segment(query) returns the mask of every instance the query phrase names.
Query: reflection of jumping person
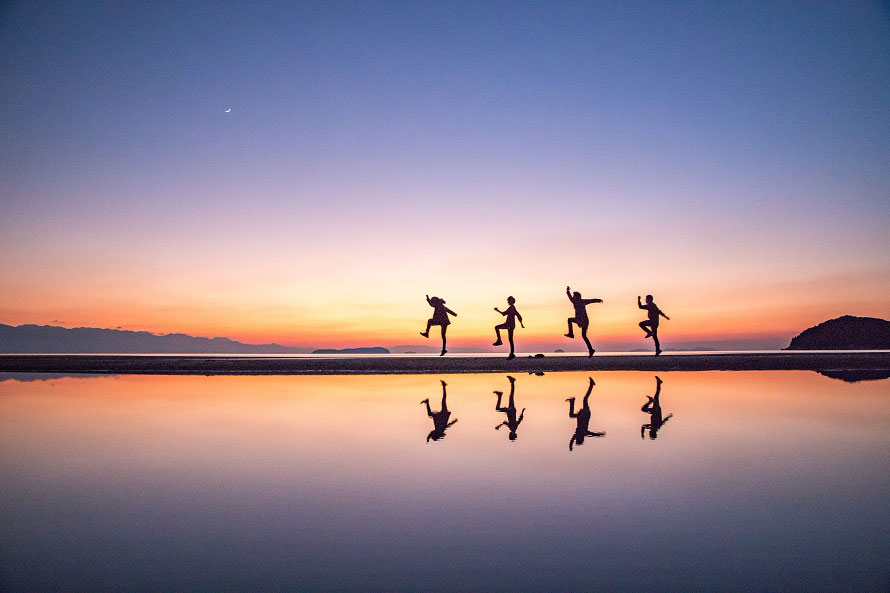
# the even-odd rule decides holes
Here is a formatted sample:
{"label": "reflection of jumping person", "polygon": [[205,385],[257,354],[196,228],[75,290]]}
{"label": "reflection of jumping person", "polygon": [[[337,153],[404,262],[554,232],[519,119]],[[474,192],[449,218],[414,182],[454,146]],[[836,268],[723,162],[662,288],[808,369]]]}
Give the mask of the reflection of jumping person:
{"label": "reflection of jumping person", "polygon": [[566,290],[567,296],[572,303],[575,311],[575,316],[568,319],[568,333],[564,335],[570,338],[574,338],[572,323],[576,323],[581,330],[581,335],[587,346],[589,353],[589,357],[592,357],[595,351],[590,342],[587,336],[587,331],[589,324],[589,320],[586,309],[587,304],[602,303],[602,299],[583,299],[580,292],[576,292],[572,293],[567,285]]}
{"label": "reflection of jumping person", "polygon": [[522,317],[515,307],[515,298],[510,295],[507,299],[509,307],[503,312],[496,307],[493,309],[502,315],[507,317],[506,321],[502,324],[495,326],[497,339],[492,345],[497,346],[502,345],[500,329],[506,329],[508,333],[508,340],[510,344],[510,351],[508,359],[515,359],[514,346],[514,341],[513,337],[515,325],[515,320],[518,319],[522,328],[524,328]]}
{"label": "reflection of jumping person", "polygon": [[656,378],[656,391],[654,396],[647,396],[648,400],[641,409],[642,412],[650,414],[650,423],[642,425],[641,430],[641,438],[645,438],[645,432],[648,428],[650,432],[650,439],[657,439],[657,432],[674,414],[670,414],[666,417],[662,419],[662,411],[659,399],[662,381],[657,375]]}
{"label": "reflection of jumping person", "polygon": [[570,440],[569,446],[570,452],[575,444],[582,445],[586,436],[599,437],[605,436],[605,432],[595,432],[589,431],[589,424],[591,416],[591,412],[588,401],[595,383],[593,379],[589,377],[589,384],[587,392],[583,399],[583,404],[581,409],[576,414],[574,411],[575,398],[573,396],[565,401],[570,402],[569,417],[578,419],[575,431]]}
{"label": "reflection of jumping person", "polygon": [[658,307],[653,301],[653,295],[647,295],[645,306],[638,295],[638,307],[648,311],[648,321],[639,322],[639,326],[646,332],[646,338],[652,337],[655,345],[655,356],[659,355],[662,351],[660,347],[660,343],[658,337],[657,332],[659,324],[659,315],[669,320],[670,318],[665,314]]}
{"label": "reflection of jumping person", "polygon": [[498,431],[501,426],[507,426],[510,432],[508,438],[512,441],[517,438],[517,430],[524,417],[525,407],[517,418],[516,413],[516,409],[514,401],[515,381],[515,377],[507,376],[510,383],[510,392],[508,406],[502,408],[501,403],[503,392],[499,391],[493,391],[497,396],[496,410],[506,414],[507,419],[494,428]]}
{"label": "reflection of jumping person", "polygon": [[448,317],[449,314],[456,317],[458,315],[445,306],[445,300],[435,296],[431,297],[426,294],[426,299],[429,305],[434,308],[433,317],[427,321],[426,330],[420,333],[423,337],[428,338],[431,326],[436,325],[441,326],[442,346],[442,350],[439,356],[443,356],[446,352],[446,333],[448,325],[451,323]]}
{"label": "reflection of jumping person", "polygon": [[434,423],[434,428],[427,436],[427,443],[431,439],[435,441],[444,438],[446,429],[457,422],[457,418],[449,422],[451,412],[447,409],[446,398],[446,387],[447,385],[445,381],[440,381],[442,386],[442,393],[441,410],[438,412],[433,412],[430,407],[429,399],[422,400],[420,403],[426,405],[428,416],[432,418]]}

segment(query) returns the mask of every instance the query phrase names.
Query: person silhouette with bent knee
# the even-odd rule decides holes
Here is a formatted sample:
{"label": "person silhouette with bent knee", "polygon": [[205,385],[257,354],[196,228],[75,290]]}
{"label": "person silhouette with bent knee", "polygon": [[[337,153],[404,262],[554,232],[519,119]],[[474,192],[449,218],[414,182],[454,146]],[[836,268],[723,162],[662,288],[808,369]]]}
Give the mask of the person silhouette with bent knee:
{"label": "person silhouette with bent knee", "polygon": [[659,400],[661,387],[663,382],[660,377],[656,376],[656,390],[654,396],[647,396],[648,400],[641,409],[642,412],[650,414],[650,423],[641,425],[641,438],[644,439],[646,430],[648,429],[650,439],[656,439],[658,430],[674,415],[670,414],[663,418],[662,408]]}
{"label": "person silhouette with bent knee", "polygon": [[569,338],[574,338],[572,323],[575,323],[581,330],[582,337],[588,349],[589,357],[592,357],[595,351],[590,342],[587,335],[587,331],[589,324],[589,320],[586,309],[587,304],[602,303],[603,299],[583,299],[580,292],[571,293],[569,285],[566,288],[566,294],[574,308],[575,316],[568,319],[568,333],[564,335]]}
{"label": "person silhouette with bent knee", "polygon": [[657,332],[659,324],[659,316],[669,320],[670,318],[660,310],[653,300],[653,295],[647,295],[645,306],[641,301],[640,296],[638,296],[638,307],[648,312],[648,320],[639,323],[639,325],[646,333],[645,338],[653,337],[656,356],[662,353]]}
{"label": "person silhouette with bent knee", "polygon": [[510,441],[516,440],[518,427],[523,420],[524,416],[525,408],[523,408],[518,418],[516,415],[516,408],[514,400],[515,386],[515,378],[511,376],[507,376],[510,383],[510,393],[507,407],[501,407],[503,392],[495,390],[494,392],[497,396],[496,410],[505,414],[507,419],[494,428],[498,430],[503,426],[507,426],[510,431],[508,437]]}
{"label": "person silhouette with bent knee", "polygon": [[438,297],[426,295],[426,299],[429,305],[434,308],[433,317],[427,321],[426,330],[419,334],[426,338],[429,338],[429,333],[432,326],[437,325],[441,326],[442,348],[440,356],[444,356],[447,352],[446,347],[446,335],[447,327],[451,322],[448,315],[457,316],[457,314],[445,306],[446,301]]}
{"label": "person silhouette with bent knee", "polygon": [[428,443],[431,439],[437,441],[444,438],[446,429],[456,423],[457,419],[449,421],[451,414],[447,407],[446,398],[447,394],[446,390],[447,384],[444,380],[440,380],[442,387],[442,393],[441,408],[439,412],[433,412],[429,403],[429,399],[422,400],[420,403],[426,405],[428,416],[433,419],[434,424],[434,428],[428,435],[426,439]]}
{"label": "person silhouette with bent knee", "polygon": [[514,332],[516,319],[518,319],[521,326],[524,328],[522,317],[515,307],[515,300],[513,296],[507,297],[508,307],[506,310],[502,311],[495,307],[494,310],[507,318],[503,324],[495,326],[495,329],[497,338],[493,345],[494,346],[502,345],[501,333],[501,329],[507,330],[510,349],[508,359],[515,359],[514,344]]}
{"label": "person silhouette with bent knee", "polygon": [[595,384],[593,379],[589,377],[589,384],[587,392],[583,399],[583,404],[576,414],[574,410],[575,400],[574,396],[565,400],[570,403],[569,414],[569,418],[576,418],[576,429],[569,442],[569,450],[572,451],[574,445],[582,445],[587,436],[596,437],[601,437],[605,436],[606,432],[597,432],[589,430],[589,424],[591,417],[591,411],[589,407],[589,398]]}

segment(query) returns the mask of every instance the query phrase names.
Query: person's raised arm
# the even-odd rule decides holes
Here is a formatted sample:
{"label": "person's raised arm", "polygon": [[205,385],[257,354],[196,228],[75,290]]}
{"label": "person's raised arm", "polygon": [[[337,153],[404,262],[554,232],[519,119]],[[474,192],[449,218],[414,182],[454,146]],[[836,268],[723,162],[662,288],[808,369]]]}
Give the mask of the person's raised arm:
{"label": "person's raised arm", "polygon": [[641,298],[638,294],[638,308],[641,309],[646,309],[646,308],[642,303]]}
{"label": "person's raised arm", "polygon": [[573,302],[572,297],[569,286],[567,286],[566,289],[566,294],[568,298],[571,302]]}
{"label": "person's raised arm", "polygon": [[428,294],[426,296],[426,300],[429,305],[432,306],[432,303]]}

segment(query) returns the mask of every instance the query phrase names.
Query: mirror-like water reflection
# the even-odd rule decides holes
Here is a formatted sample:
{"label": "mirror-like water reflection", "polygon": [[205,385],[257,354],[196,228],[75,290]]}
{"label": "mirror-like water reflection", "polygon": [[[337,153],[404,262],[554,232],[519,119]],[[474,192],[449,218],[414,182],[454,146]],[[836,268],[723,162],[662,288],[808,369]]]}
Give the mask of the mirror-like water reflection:
{"label": "mirror-like water reflection", "polygon": [[0,591],[352,591],[387,590],[410,591],[884,591],[890,584],[890,414],[888,380],[847,383],[807,372],[616,373],[535,375],[178,377],[132,376],[0,381]]}

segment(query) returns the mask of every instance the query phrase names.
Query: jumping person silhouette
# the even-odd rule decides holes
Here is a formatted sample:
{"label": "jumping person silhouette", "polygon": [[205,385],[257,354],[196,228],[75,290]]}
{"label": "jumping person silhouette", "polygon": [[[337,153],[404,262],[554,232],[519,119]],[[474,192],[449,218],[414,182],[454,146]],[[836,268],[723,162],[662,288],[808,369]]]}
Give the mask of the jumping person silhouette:
{"label": "jumping person silhouette", "polygon": [[639,325],[646,333],[645,338],[653,337],[655,346],[655,356],[661,354],[660,344],[657,333],[659,322],[659,316],[663,316],[666,319],[670,319],[664,312],[660,310],[653,300],[653,295],[647,295],[645,306],[641,301],[640,296],[638,296],[638,308],[648,311],[648,320],[639,323]]}
{"label": "jumping person silhouette", "polygon": [[434,424],[434,428],[428,435],[426,440],[428,443],[431,439],[435,441],[444,438],[446,429],[457,422],[457,418],[449,422],[451,412],[447,409],[446,398],[447,395],[446,390],[447,384],[444,380],[440,380],[442,387],[442,395],[441,408],[439,412],[432,412],[428,399],[423,400],[419,403],[426,405],[428,416],[433,419]]}
{"label": "jumping person silhouette", "polygon": [[603,299],[583,299],[580,292],[571,293],[569,285],[566,288],[566,294],[573,306],[575,311],[575,316],[568,319],[568,333],[564,335],[569,338],[574,338],[572,323],[576,323],[581,330],[582,337],[587,346],[589,353],[589,357],[592,357],[595,351],[590,342],[587,336],[587,331],[589,324],[589,320],[586,309],[587,304],[602,303]]}
{"label": "jumping person silhouette", "polygon": [[514,347],[514,341],[513,337],[515,326],[515,320],[518,319],[522,328],[524,328],[522,317],[515,307],[515,300],[513,296],[509,296],[507,300],[509,307],[503,312],[496,307],[493,309],[502,315],[507,317],[506,321],[502,324],[495,326],[495,329],[497,338],[493,345],[494,346],[502,345],[500,329],[506,329],[508,333],[508,340],[510,344],[510,352],[507,360],[515,358]]}
{"label": "jumping person silhouette", "polygon": [[499,391],[493,391],[497,396],[496,410],[506,414],[507,419],[495,427],[496,430],[499,430],[501,426],[507,426],[510,432],[508,438],[512,441],[517,438],[517,430],[524,417],[525,407],[517,418],[516,413],[516,409],[514,401],[515,381],[515,377],[507,376],[510,383],[510,392],[508,406],[502,408],[501,403],[503,392]]}
{"label": "jumping person silhouette", "polygon": [[605,436],[605,432],[595,432],[589,431],[589,424],[591,416],[591,412],[588,401],[595,383],[593,379],[589,377],[589,384],[587,392],[583,399],[583,404],[581,409],[576,414],[574,411],[575,399],[573,396],[565,400],[570,403],[569,413],[569,417],[577,419],[576,429],[569,442],[569,449],[572,450],[575,444],[582,445],[586,436],[599,437]]}
{"label": "jumping person silhouette", "polygon": [[670,414],[666,417],[662,418],[662,411],[659,399],[662,381],[657,375],[656,378],[656,391],[654,396],[647,396],[648,400],[641,409],[642,412],[650,414],[650,423],[641,425],[641,438],[645,439],[645,431],[649,429],[649,435],[650,439],[656,439],[658,430],[674,415]]}
{"label": "jumping person silhouette", "polygon": [[429,333],[431,326],[436,325],[441,326],[442,348],[440,356],[444,356],[446,352],[446,333],[448,325],[451,323],[448,317],[449,314],[456,317],[458,315],[445,306],[445,300],[435,296],[431,297],[426,294],[426,299],[429,305],[434,308],[433,317],[427,321],[426,331],[420,332],[423,337],[429,338]]}

